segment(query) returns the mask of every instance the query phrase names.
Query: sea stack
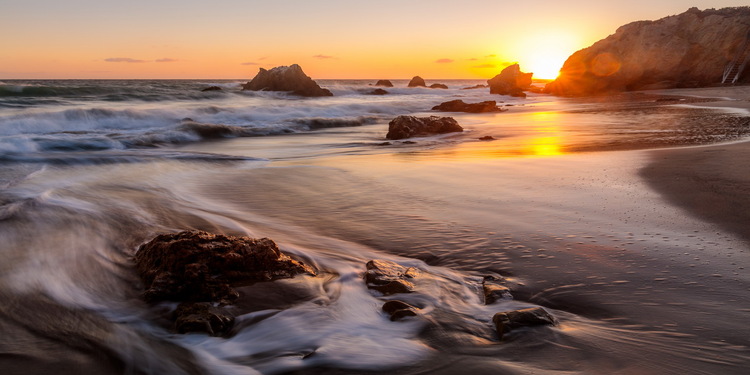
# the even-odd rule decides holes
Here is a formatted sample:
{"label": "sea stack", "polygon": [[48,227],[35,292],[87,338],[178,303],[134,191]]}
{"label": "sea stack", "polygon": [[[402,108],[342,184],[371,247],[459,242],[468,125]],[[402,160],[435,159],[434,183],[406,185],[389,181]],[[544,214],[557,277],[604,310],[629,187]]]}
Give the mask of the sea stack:
{"label": "sea stack", "polygon": [[526,95],[523,91],[531,86],[533,73],[525,73],[520,70],[520,66],[517,64],[513,64],[502,70],[501,73],[487,81],[491,94],[508,95],[516,97],[526,97]]}
{"label": "sea stack", "polygon": [[[722,83],[724,72],[729,63],[748,49],[746,41],[750,40],[750,6],[737,8],[711,9],[702,11],[694,7],[681,14],[667,17],[654,21],[639,21],[622,26],[612,35],[570,56],[562,67],[560,76],[546,86],[545,92],[563,96],[582,96],[632,90],[708,86]],[[750,82],[750,73],[739,77],[738,82]]]}
{"label": "sea stack", "polygon": [[329,90],[322,88],[313,80],[303,72],[302,68],[296,64],[288,66],[280,66],[268,70],[261,68],[256,76],[249,82],[243,86],[243,90],[260,91],[287,91],[294,95],[309,97],[330,96],[334,96]]}
{"label": "sea stack", "polygon": [[416,76],[412,78],[408,84],[408,87],[426,87],[426,83],[425,83],[424,79],[419,76]]}

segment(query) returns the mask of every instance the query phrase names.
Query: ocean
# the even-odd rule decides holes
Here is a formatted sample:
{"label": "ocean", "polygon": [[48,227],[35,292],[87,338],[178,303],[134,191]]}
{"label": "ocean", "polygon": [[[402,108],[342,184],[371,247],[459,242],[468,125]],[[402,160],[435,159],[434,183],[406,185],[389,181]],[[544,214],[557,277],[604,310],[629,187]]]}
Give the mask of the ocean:
{"label": "ocean", "polygon": [[[441,80],[449,89],[406,88],[406,80],[395,80],[387,95],[370,95],[376,80],[318,80],[334,97],[300,98],[281,93],[240,91],[241,80],[5,80],[0,83],[0,368],[2,374],[434,374],[744,374],[750,366],[748,314],[747,242],[670,204],[644,181],[638,171],[651,160],[650,149],[696,146],[743,140],[750,134],[750,117],[742,111],[693,106],[704,98],[666,98],[636,93],[600,99],[573,99],[530,93],[526,99],[489,94],[487,89],[466,89],[482,80]],[[176,303],[146,304],[132,258],[138,246],[157,235],[189,229],[274,239],[282,250],[325,271],[320,277],[305,276],[286,281],[314,296],[284,308],[260,307],[239,316],[229,338],[174,333],[164,318]],[[367,260],[384,259],[421,270],[422,277],[414,293],[386,297],[367,289],[362,278]],[[398,115],[453,116],[466,131],[403,141],[386,141],[387,123]],[[559,325],[522,328],[499,339],[490,320],[496,312],[542,306],[557,318]],[[506,112],[479,114],[433,112],[431,107],[456,98],[469,103],[495,99]],[[400,299],[420,308],[420,316],[392,323],[379,308],[387,299]],[[513,295],[490,304],[483,303],[480,285],[488,277],[503,281]],[[200,91],[218,85],[222,91]]]}

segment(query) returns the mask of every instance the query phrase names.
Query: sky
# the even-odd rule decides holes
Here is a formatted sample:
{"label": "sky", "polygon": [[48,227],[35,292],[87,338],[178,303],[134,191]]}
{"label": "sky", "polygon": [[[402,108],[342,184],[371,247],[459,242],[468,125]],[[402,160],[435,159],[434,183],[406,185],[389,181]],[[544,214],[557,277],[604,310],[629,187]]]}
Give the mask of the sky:
{"label": "sky", "polygon": [[426,79],[490,78],[510,64],[518,61],[523,71],[534,72],[537,78],[553,78],[569,55],[613,33],[620,25],[639,20],[653,20],[683,12],[692,6],[702,9],[749,5],[747,0],[634,0],[622,1],[580,0],[279,0],[272,1],[234,0],[0,0],[0,79],[157,79],[250,79],[262,68],[298,63],[313,79],[404,79],[419,75]]}

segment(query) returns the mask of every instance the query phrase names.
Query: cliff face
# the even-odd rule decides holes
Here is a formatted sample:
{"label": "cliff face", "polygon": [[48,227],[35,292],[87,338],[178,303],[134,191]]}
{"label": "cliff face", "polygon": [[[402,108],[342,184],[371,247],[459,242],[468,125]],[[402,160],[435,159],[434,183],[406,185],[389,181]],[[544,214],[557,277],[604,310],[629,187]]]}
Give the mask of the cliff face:
{"label": "cliff face", "polygon": [[[607,92],[656,88],[695,87],[720,84],[726,66],[738,53],[750,31],[750,7],[701,10],[692,7],[687,12],[653,21],[640,21],[631,23],[617,29],[616,33],[570,56],[563,66],[559,77],[545,87],[546,91],[557,95],[572,96],[593,95]],[[750,65],[741,79],[741,83],[750,81]]]}

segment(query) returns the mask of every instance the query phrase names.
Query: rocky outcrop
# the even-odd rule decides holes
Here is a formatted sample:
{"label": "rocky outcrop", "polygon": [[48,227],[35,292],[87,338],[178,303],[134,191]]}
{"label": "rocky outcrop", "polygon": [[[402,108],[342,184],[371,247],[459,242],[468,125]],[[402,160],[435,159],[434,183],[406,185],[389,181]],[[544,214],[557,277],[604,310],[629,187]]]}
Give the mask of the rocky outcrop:
{"label": "rocky outcrop", "polygon": [[527,89],[531,86],[533,73],[523,73],[518,64],[513,64],[502,70],[501,73],[487,81],[491,94],[508,95],[516,97],[526,97],[526,95],[523,91]]}
{"label": "rocky outcrop", "polygon": [[269,70],[260,67],[259,73],[249,82],[243,86],[243,90],[262,91],[283,91],[290,92],[295,95],[310,97],[329,96],[333,95],[329,90],[321,88],[317,83],[304,73],[299,65],[293,64],[294,65],[276,67]]}
{"label": "rocky outcrop", "polygon": [[393,87],[393,85],[391,81],[389,80],[378,80],[375,85],[376,86],[389,87]]}
{"label": "rocky outcrop", "polygon": [[444,84],[439,83],[435,83],[431,85],[430,84],[429,88],[436,89],[448,89],[448,86]]}
{"label": "rocky outcrop", "polygon": [[[570,56],[564,64],[559,77],[545,87],[545,91],[556,95],[571,96],[595,95],[610,92],[656,88],[694,87],[720,84],[726,66],[735,56],[748,35],[750,28],[750,7],[701,10],[693,7],[684,13],[652,21],[639,21],[622,26],[612,35]],[[750,82],[750,74],[745,74],[741,81]]]}
{"label": "rocky outcrop", "polygon": [[408,87],[426,87],[426,83],[425,83],[424,79],[418,76],[416,76],[412,78],[408,84]]}
{"label": "rocky outcrop", "polygon": [[527,326],[546,325],[555,325],[556,321],[554,317],[547,312],[543,307],[534,307],[525,309],[501,312],[495,314],[492,319],[496,329],[499,338],[502,339],[503,335],[514,329]]}
{"label": "rocky outcrop", "polygon": [[497,101],[485,101],[477,103],[466,103],[459,99],[442,103],[432,108],[432,110],[447,112],[463,112],[474,113],[497,112],[501,112],[506,110],[497,107]]}
{"label": "rocky outcrop", "polygon": [[455,119],[448,117],[431,116],[422,118],[413,116],[399,116],[389,123],[389,130],[386,136],[387,139],[395,140],[413,137],[427,136],[455,132],[462,132],[463,128],[459,125]]}
{"label": "rocky outcrop", "polygon": [[225,307],[234,303],[240,295],[235,288],[255,283],[287,278],[303,273],[316,274],[312,268],[281,253],[275,243],[267,238],[257,239],[219,235],[200,231],[184,231],[177,233],[160,235],[139,247],[134,257],[136,269],[145,287],[144,297],[148,302],[171,301],[182,301],[173,314],[174,328],[178,333],[199,332],[214,335],[226,335],[233,326],[234,314]]}
{"label": "rocky outcrop", "polygon": [[410,280],[418,276],[420,272],[415,268],[411,267],[407,268],[394,262],[383,260],[371,260],[366,264],[365,281],[368,288],[379,292],[385,295],[400,293],[409,293],[413,291],[414,285]]}

